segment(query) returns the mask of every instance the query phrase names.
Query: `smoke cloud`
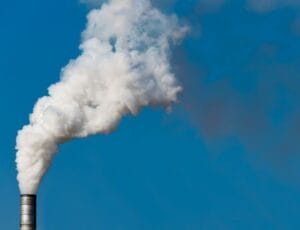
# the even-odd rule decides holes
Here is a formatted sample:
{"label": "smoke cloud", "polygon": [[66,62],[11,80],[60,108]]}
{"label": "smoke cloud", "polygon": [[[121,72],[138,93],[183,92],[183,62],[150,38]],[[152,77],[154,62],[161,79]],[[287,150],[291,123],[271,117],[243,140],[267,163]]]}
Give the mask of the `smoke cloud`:
{"label": "smoke cloud", "polygon": [[247,0],[247,4],[249,8],[249,9],[253,10],[257,12],[263,13],[267,12],[283,7],[299,7],[300,5],[300,1],[298,0]]}
{"label": "smoke cloud", "polygon": [[149,0],[110,0],[99,9],[92,10],[88,15],[88,20],[86,28],[82,36],[82,42],[80,46],[82,53],[77,59],[71,60],[67,66],[63,68],[60,81],[49,87],[48,96],[43,97],[38,100],[30,117],[30,124],[25,126],[19,132],[17,138],[17,156],[16,161],[17,165],[19,186],[22,194],[35,194],[42,178],[48,169],[59,145],[72,139],[100,133],[110,133],[115,129],[123,116],[129,113],[136,116],[143,106],[163,106],[170,109],[172,102],[176,102],[178,93],[182,90],[171,70],[169,59],[170,45],[183,37],[187,31],[187,27],[180,27],[176,17],[164,15],[152,6]]}

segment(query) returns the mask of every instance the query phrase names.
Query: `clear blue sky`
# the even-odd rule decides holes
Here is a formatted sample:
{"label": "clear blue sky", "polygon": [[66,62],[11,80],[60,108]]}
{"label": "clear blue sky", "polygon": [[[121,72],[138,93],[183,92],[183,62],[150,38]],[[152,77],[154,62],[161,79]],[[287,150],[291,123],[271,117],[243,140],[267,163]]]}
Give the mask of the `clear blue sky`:
{"label": "clear blue sky", "polygon": [[[299,134],[300,126],[300,4],[295,1],[273,0],[179,0],[161,1],[157,0],[153,3],[166,13],[175,13],[191,27],[191,33],[181,46],[174,49],[174,70],[185,89],[180,102],[169,115],[161,109],[146,109],[137,117],[125,117],[117,131],[110,135],[100,135],[73,141],[62,146],[49,172],[43,180],[38,195],[38,226],[40,230],[66,229],[117,230],[169,230],[300,229],[300,154]],[[74,0],[38,0],[26,1],[2,1],[0,9],[0,101],[1,105],[0,160],[0,229],[7,230],[19,229],[19,193],[16,180],[15,159],[15,138],[17,130],[27,123],[29,114],[37,98],[46,94],[48,86],[58,80],[61,67],[67,64],[68,60],[77,56],[80,33],[84,27],[89,7]]]}

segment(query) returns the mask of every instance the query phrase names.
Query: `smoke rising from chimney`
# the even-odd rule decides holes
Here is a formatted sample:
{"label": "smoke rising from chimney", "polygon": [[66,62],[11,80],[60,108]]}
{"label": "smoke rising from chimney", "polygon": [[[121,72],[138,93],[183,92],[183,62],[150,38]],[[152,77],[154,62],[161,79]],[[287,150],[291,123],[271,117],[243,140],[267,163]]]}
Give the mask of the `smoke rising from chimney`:
{"label": "smoke rising from chimney", "polygon": [[59,145],[72,139],[100,133],[109,133],[114,130],[123,116],[129,113],[137,116],[142,106],[163,106],[167,108],[176,101],[178,93],[182,90],[171,71],[169,60],[170,44],[179,40],[187,33],[187,28],[179,26],[176,16],[167,16],[151,6],[150,0],[112,0],[107,3],[103,4],[101,8],[92,10],[88,15],[88,20],[86,28],[82,35],[82,42],[80,46],[82,53],[77,59],[71,60],[67,66],[63,68],[60,81],[48,88],[49,95],[38,100],[30,117],[30,124],[25,126],[19,132],[17,138],[17,163],[19,187],[22,194],[35,194],[42,178],[48,169]]}

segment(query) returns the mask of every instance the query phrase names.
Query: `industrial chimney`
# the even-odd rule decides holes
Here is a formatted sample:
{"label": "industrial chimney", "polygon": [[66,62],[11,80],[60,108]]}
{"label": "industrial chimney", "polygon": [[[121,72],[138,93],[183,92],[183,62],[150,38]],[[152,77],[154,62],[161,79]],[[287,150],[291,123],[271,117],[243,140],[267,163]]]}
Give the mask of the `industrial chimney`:
{"label": "industrial chimney", "polygon": [[36,195],[21,195],[21,202],[20,225],[20,229],[23,230],[36,230]]}

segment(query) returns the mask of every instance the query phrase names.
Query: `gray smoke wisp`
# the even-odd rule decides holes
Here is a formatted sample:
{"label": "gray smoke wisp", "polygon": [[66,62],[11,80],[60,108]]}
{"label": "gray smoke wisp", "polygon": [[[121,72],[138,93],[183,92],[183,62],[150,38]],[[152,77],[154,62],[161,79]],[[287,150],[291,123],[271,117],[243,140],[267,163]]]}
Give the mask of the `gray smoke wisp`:
{"label": "gray smoke wisp", "polygon": [[80,46],[81,54],[77,59],[71,60],[67,66],[62,69],[60,82],[50,86],[48,91],[49,95],[38,100],[30,117],[30,123],[20,130],[17,137],[17,164],[19,187],[22,194],[35,194],[42,178],[48,169],[59,145],[74,138],[80,138],[95,134],[112,132],[117,126],[123,116],[127,114],[137,115],[143,106],[162,106],[169,108],[177,99],[177,95],[182,89],[171,70],[169,59],[170,49],[170,44],[175,43],[183,37],[187,31],[187,27],[179,25],[176,16],[167,16],[151,6],[150,0],[111,0],[99,9],[93,9],[88,15],[88,20],[86,28],[82,35],[82,42]]}

